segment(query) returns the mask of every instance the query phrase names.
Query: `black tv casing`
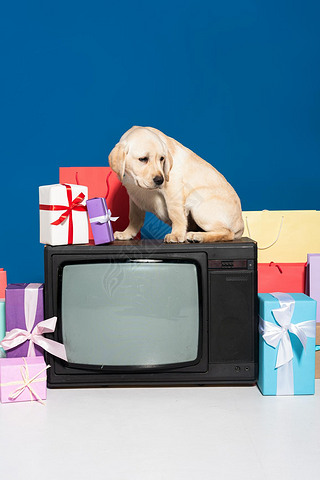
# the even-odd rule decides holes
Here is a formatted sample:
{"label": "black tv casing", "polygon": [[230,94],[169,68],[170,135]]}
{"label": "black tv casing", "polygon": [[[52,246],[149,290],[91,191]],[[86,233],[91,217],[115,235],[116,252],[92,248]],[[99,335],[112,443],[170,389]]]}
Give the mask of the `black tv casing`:
{"label": "black tv casing", "polygon": [[48,387],[130,386],[206,385],[232,384],[237,385],[252,385],[256,383],[258,367],[258,324],[257,301],[257,244],[248,238],[233,241],[204,244],[166,244],[159,240],[144,240],[120,241],[105,245],[81,245],[45,246],[44,253],[45,277],[45,318],[58,317],[56,331],[46,337],[63,343],[61,309],[62,274],[64,265],[82,263],[125,262],[147,260],[157,260],[195,263],[198,272],[200,328],[199,339],[199,355],[197,360],[191,364],[160,366],[119,367],[76,365],[70,364],[46,352],[46,362],[52,366],[48,370]]}

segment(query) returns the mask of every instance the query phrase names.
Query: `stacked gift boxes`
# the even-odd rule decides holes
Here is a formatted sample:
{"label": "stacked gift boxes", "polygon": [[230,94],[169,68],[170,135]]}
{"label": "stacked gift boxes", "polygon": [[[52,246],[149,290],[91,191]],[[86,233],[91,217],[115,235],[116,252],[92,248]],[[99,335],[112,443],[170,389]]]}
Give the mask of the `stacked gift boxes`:
{"label": "stacked gift boxes", "polygon": [[36,400],[42,402],[46,397],[46,373],[47,367],[44,362],[43,353],[44,349],[61,358],[67,360],[65,349],[63,345],[48,339],[42,334],[55,331],[56,317],[44,321],[43,298],[43,284],[31,283],[29,284],[9,284],[6,289],[5,306],[6,334],[0,343],[6,352],[6,358],[0,358],[0,399],[2,403],[13,403],[30,400]]}
{"label": "stacked gift boxes", "polygon": [[82,244],[89,243],[88,219],[91,226],[95,245],[96,244],[110,243],[114,240],[111,222],[118,220],[119,217],[112,217],[111,211],[108,208],[105,198],[93,198],[88,201],[88,187],[82,185],[64,184],[57,184],[53,185],[42,186],[39,188],[40,216],[40,242],[49,245]]}
{"label": "stacked gift boxes", "polygon": [[[36,400],[42,403],[46,398],[46,370],[50,367],[45,364],[43,354],[45,350],[58,357],[67,360],[65,346],[47,338],[42,334],[54,332],[57,318],[44,319],[43,298],[43,284],[30,283],[26,284],[7,284],[5,271],[0,268],[0,358],[0,402],[5,403],[12,403]],[[86,244],[89,240],[89,228],[93,236],[94,244],[110,243],[114,240],[111,222],[116,222],[119,217],[113,217],[107,205],[105,198],[88,198],[88,186],[64,183],[39,187],[40,233],[40,242],[51,245],[80,244]],[[115,184],[118,192],[120,183],[114,175],[110,183],[111,172],[109,168],[106,177],[107,195]],[[128,208],[128,201],[123,201],[121,209]],[[89,181],[94,183],[94,179],[103,178],[96,175]],[[122,197],[127,196],[126,192],[122,191]]]}
{"label": "stacked gift boxes", "polygon": [[[260,313],[260,339],[259,378],[258,385],[264,394],[309,394],[314,392],[314,365],[316,360],[315,376],[320,379],[320,353],[315,345],[320,344],[320,309],[315,308],[320,300],[320,257],[319,252],[320,220],[320,211],[265,211],[259,212],[243,212],[245,233],[258,242],[258,285]],[[284,364],[279,359],[284,353],[292,358]],[[279,314],[279,310],[285,312],[285,320]],[[286,304],[279,296],[286,294]],[[290,371],[286,377],[281,374],[285,370]],[[306,327],[310,336],[305,336]],[[305,383],[301,382],[301,376],[305,378]],[[290,372],[290,383],[288,378]]]}
{"label": "stacked gift boxes", "polygon": [[[258,241],[259,257],[258,269],[259,275],[260,332],[259,387],[264,395],[314,394],[315,360],[316,342],[320,344],[320,311],[317,315],[318,322],[316,339],[316,300],[320,300],[320,257],[310,239],[308,244],[299,247],[290,237],[290,227],[293,223],[292,214],[298,215],[305,233],[305,227],[318,212],[266,212],[277,214],[280,224],[275,240],[261,247],[262,238]],[[1,345],[7,352],[7,358],[0,359],[1,402],[12,402],[45,399],[46,368],[43,357],[43,349],[67,361],[64,346],[45,337],[42,333],[54,332],[56,317],[44,320],[43,313],[43,284],[15,284],[4,287],[4,271],[0,268],[0,297],[6,289],[6,301],[0,299],[0,325]],[[79,184],[76,171],[76,184],[63,183],[39,187],[40,215],[40,242],[52,245],[80,244],[89,242],[89,231],[97,245],[114,241],[112,222],[117,222],[120,217],[113,217],[104,197],[88,198],[88,186]],[[250,212],[245,212],[247,233],[250,237],[249,222],[254,229],[258,226],[248,217]],[[262,213],[264,230],[268,227],[267,214]],[[307,292],[310,296],[304,295],[307,264]],[[320,374],[320,351],[316,371]],[[108,180],[112,172],[108,172],[106,181],[109,192]]]}

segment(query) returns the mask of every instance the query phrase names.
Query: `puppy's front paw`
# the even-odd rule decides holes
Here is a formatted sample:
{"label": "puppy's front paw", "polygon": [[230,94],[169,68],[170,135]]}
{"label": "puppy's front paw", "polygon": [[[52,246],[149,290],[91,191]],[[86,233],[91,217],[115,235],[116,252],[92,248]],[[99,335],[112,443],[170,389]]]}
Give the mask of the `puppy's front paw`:
{"label": "puppy's front paw", "polygon": [[185,234],[179,234],[169,233],[171,234],[167,234],[164,239],[164,242],[169,243],[183,243],[185,240]]}
{"label": "puppy's front paw", "polygon": [[135,235],[130,234],[130,232],[126,231],[120,232],[121,231],[116,231],[114,234],[114,239],[117,240],[130,240],[135,237],[133,236]]}
{"label": "puppy's front paw", "polygon": [[204,240],[204,232],[188,232],[186,238],[189,243],[202,243]]}

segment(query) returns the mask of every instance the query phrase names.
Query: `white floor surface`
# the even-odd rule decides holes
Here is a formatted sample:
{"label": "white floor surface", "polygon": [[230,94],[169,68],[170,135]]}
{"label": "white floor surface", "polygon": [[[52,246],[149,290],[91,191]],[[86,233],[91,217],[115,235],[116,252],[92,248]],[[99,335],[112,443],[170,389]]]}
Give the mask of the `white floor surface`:
{"label": "white floor surface", "polygon": [[280,479],[301,480],[320,478],[320,380],[316,380],[316,396],[276,397],[263,397],[256,387],[212,387],[124,388],[49,390],[45,407],[38,403],[0,404],[0,467],[1,479],[80,480],[108,479],[115,480],[192,480],[212,479],[223,480]]}

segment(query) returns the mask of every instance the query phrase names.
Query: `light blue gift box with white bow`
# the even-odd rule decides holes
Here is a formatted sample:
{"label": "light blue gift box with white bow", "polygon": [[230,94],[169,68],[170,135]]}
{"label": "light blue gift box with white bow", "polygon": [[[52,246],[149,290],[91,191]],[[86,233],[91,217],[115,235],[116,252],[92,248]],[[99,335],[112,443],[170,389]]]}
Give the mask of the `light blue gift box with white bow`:
{"label": "light blue gift box with white bow", "polygon": [[316,314],[317,302],[306,295],[299,293],[273,293],[271,294],[259,294],[259,365],[258,386],[263,395],[307,395],[314,394],[315,388],[315,348]]}

